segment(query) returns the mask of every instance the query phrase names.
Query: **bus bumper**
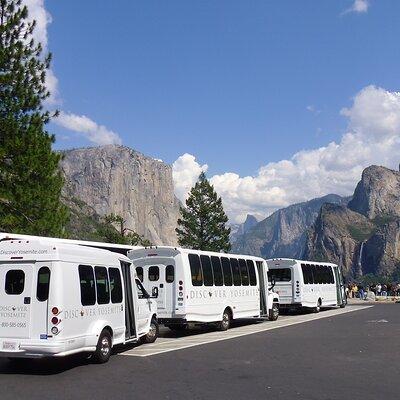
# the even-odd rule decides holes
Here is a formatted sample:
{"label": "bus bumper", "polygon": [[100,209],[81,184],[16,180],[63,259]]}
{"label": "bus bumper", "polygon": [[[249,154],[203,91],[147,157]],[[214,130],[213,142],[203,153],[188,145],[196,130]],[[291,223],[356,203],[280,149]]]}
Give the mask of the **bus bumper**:
{"label": "bus bumper", "polygon": [[86,351],[95,351],[96,347],[83,347],[72,349],[68,345],[67,341],[47,342],[45,340],[41,341],[19,341],[15,339],[0,339],[0,357],[17,358],[33,358],[54,357],[58,357],[76,353]]}

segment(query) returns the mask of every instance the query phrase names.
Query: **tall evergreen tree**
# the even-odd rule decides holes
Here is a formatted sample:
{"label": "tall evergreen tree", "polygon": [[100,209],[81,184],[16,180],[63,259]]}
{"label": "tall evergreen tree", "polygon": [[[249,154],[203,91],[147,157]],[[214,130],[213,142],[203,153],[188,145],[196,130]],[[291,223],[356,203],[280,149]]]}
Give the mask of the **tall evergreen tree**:
{"label": "tall evergreen tree", "polygon": [[213,187],[208,181],[204,172],[202,172],[198,180],[192,189],[186,202],[186,207],[180,207],[181,216],[178,220],[178,226],[176,229],[178,236],[178,241],[181,246],[195,249],[213,251],[217,252],[222,251],[228,252],[231,247],[229,239],[230,229],[225,226],[229,219],[224,211],[221,198],[218,196]]}
{"label": "tall evergreen tree", "polygon": [[58,166],[61,155],[51,150],[55,138],[45,130],[45,126],[53,115],[43,109],[43,101],[50,95],[45,84],[46,72],[50,65],[51,55],[43,56],[41,44],[35,42],[32,35],[36,24],[27,20],[29,9],[21,4],[21,0],[0,0],[0,230],[39,235],[62,235],[64,225],[67,219],[67,209],[60,203],[60,198],[63,181]]}

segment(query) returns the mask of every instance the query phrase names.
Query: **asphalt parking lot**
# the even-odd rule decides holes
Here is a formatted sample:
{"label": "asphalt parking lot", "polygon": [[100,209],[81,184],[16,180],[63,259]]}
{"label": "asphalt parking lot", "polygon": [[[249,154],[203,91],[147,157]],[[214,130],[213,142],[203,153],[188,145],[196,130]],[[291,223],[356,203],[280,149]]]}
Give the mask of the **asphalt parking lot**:
{"label": "asphalt parking lot", "polygon": [[[400,304],[377,304],[372,307],[349,306],[344,310],[323,311],[319,314],[284,316],[275,322],[242,324],[227,332],[208,332],[188,334],[177,336],[165,331],[156,350],[143,350],[146,346],[125,349],[112,357],[109,363],[104,365],[94,365],[78,356],[57,360],[27,360],[14,364],[0,358],[0,375],[1,399],[83,399],[87,398],[106,399],[305,399],[339,399],[344,400],[355,397],[363,399],[399,399],[398,379],[400,371],[399,355],[400,351]],[[220,339],[224,333],[228,338]]]}

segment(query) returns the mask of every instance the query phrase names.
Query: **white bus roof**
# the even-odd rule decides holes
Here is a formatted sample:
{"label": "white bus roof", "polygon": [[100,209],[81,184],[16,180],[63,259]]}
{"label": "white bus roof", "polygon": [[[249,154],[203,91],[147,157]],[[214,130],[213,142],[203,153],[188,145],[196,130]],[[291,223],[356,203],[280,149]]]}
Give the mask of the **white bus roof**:
{"label": "white bus roof", "polygon": [[165,246],[153,246],[155,247],[150,247],[135,249],[128,252],[128,256],[134,257],[134,259],[142,258],[147,257],[173,257],[179,254],[193,254],[214,256],[223,257],[232,257],[250,259],[258,261],[264,261],[264,259],[259,257],[247,255],[228,253],[223,253],[182,248],[181,247]]}
{"label": "white bus roof", "polygon": [[78,245],[96,248],[104,249],[125,254],[130,250],[139,249],[143,247],[137,246],[121,244],[115,244],[103,242],[87,241],[69,239],[59,238],[45,237],[29,235],[6,233],[0,232],[0,242],[6,240],[14,239],[15,240],[21,239],[30,240],[45,240],[57,243],[73,244]]}
{"label": "white bus roof", "polygon": [[50,240],[42,239],[22,240],[9,240],[0,242],[0,262],[13,262],[61,261],[77,262],[82,264],[87,263],[101,265],[105,265],[114,263],[118,260],[123,260],[130,261],[126,256],[102,249],[86,247],[74,244],[56,243]]}
{"label": "white bus roof", "polygon": [[267,262],[270,267],[275,267],[280,266],[279,262],[281,261],[285,263],[286,264],[308,263],[322,265],[336,266],[337,264],[325,262],[307,260],[303,260],[287,258],[274,258],[270,259],[266,259]]}

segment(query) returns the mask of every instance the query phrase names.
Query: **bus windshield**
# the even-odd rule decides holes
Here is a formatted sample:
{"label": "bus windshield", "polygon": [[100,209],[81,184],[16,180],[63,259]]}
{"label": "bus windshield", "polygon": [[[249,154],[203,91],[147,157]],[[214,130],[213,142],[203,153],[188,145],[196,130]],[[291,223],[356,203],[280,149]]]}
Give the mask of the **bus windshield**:
{"label": "bus windshield", "polygon": [[270,281],[275,280],[275,282],[290,282],[291,280],[291,269],[289,268],[280,268],[278,269],[271,269],[268,271],[269,279]]}

